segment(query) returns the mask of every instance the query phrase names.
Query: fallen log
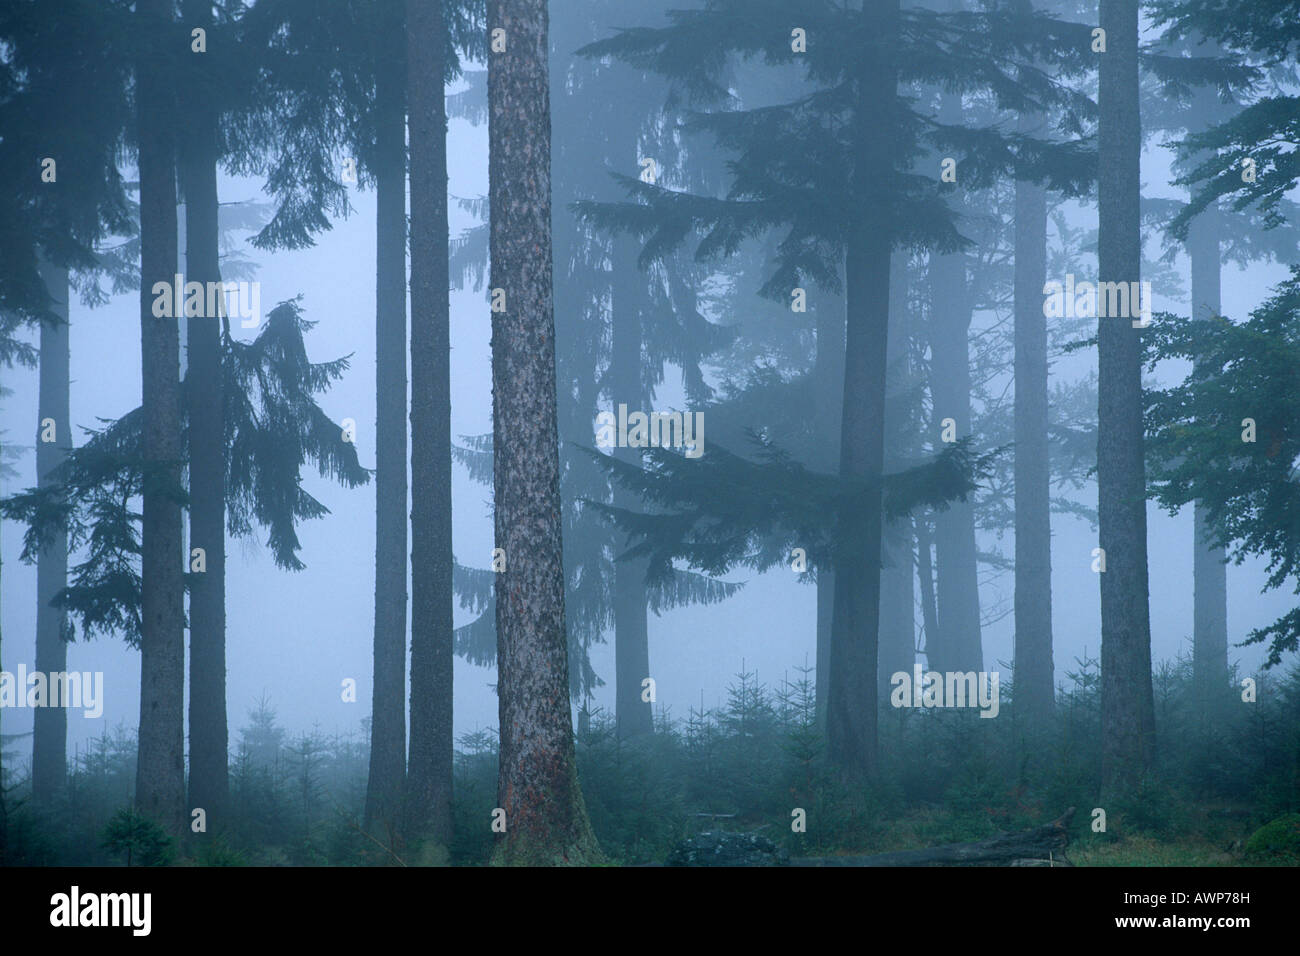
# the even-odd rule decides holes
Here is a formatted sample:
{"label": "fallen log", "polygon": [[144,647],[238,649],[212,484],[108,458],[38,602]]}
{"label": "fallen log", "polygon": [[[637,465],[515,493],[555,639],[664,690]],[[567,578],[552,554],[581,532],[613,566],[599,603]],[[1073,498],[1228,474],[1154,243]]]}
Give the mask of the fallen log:
{"label": "fallen log", "polygon": [[983,841],[950,844],[924,849],[893,852],[875,855],[791,858],[788,865],[802,867],[844,866],[851,867],[972,866],[1072,866],[1064,855],[1069,842],[1069,824],[1075,812],[1073,807],[1051,823],[1016,833],[1003,833]]}
{"label": "fallen log", "polygon": [[1073,807],[1051,823],[1016,833],[1003,833],[983,841],[949,844],[930,848],[871,855],[787,858],[785,851],[759,834],[715,831],[701,833],[683,842],[669,856],[667,866],[693,866],[749,867],[754,866],[833,867],[984,866],[1072,866],[1064,855],[1069,842],[1068,826],[1075,812]]}

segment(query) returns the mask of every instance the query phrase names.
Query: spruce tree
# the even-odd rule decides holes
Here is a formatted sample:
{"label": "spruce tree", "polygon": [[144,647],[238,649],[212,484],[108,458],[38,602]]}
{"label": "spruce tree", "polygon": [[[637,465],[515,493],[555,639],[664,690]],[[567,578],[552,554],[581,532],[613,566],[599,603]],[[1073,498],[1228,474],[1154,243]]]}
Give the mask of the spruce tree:
{"label": "spruce tree", "polygon": [[545,0],[489,0],[487,22],[495,37],[488,58],[490,220],[492,287],[504,293],[504,309],[492,313],[494,526],[496,546],[504,551],[506,566],[495,587],[500,744],[497,798],[505,828],[496,845],[494,860],[502,864],[588,864],[600,861],[600,852],[588,821],[577,774],[569,699],[555,375],[555,345],[552,293],[548,20]]}
{"label": "spruce tree", "polygon": [[[1106,556],[1105,572],[1100,575],[1102,626],[1101,671],[1102,675],[1103,795],[1134,794],[1151,764],[1154,752],[1154,707],[1152,690],[1140,332],[1128,315],[1098,318],[1098,478],[1099,546]],[[1141,264],[1140,189],[1141,123],[1139,112],[1138,0],[1101,0],[1100,28],[1105,31],[1106,47],[1099,65],[1099,232],[1098,245],[1099,283],[1138,283]]]}
{"label": "spruce tree", "polygon": [[453,745],[453,572],[451,506],[450,278],[447,179],[447,114],[443,85],[461,74],[456,48],[468,46],[479,55],[484,34],[479,3],[461,4],[449,10],[440,0],[408,0],[406,11],[411,198],[411,406],[412,568],[411,719],[406,800],[407,830],[414,835],[425,833],[442,844],[450,842]]}
{"label": "spruce tree", "polygon": [[[230,333],[226,316],[201,314],[187,318],[186,371],[183,396],[189,432],[189,547],[203,549],[204,571],[189,577],[190,678],[189,683],[189,808],[204,808],[211,831],[223,825],[229,796],[226,696],[225,517],[224,384],[221,372],[221,335]],[[178,145],[178,163],[185,202],[185,265],[187,282],[220,283],[217,173],[219,104],[217,93],[224,66],[230,67],[227,31],[215,29],[210,0],[185,0],[181,10],[186,30],[204,29],[206,53],[191,56],[186,65],[184,134]]]}
{"label": "spruce tree", "polygon": [[141,33],[160,40],[161,52],[143,43],[137,62],[138,160],[140,182],[142,402],[143,514],[141,536],[141,695],[136,787],[136,809],[174,835],[181,833],[185,817],[184,712],[184,640],[181,455],[181,416],[178,319],[154,316],[153,304],[159,289],[171,290],[177,259],[176,192],[174,157],[176,119],[174,53],[167,45],[179,43],[167,0],[140,0],[136,14]]}

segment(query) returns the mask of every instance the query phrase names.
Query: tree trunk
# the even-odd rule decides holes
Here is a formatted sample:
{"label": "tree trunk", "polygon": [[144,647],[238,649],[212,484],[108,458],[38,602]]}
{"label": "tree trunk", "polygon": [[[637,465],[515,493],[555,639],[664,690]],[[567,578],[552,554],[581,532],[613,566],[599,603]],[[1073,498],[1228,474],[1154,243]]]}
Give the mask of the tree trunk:
{"label": "tree trunk", "polygon": [[938,623],[932,557],[932,535],[929,520],[916,516],[913,520],[917,547],[916,568],[919,587],[922,616],[922,624],[926,638],[925,643],[926,664],[933,670],[932,643],[938,633]]}
{"label": "tree trunk", "polygon": [[[1054,679],[1051,571],[1048,340],[1042,293],[1046,279],[1047,194],[1044,187],[1019,178],[1015,185],[1014,284],[1014,508],[1015,523],[1014,664],[1016,713],[1029,725],[1043,727],[1054,711]],[[1022,132],[1031,132],[1037,123],[1021,121]]]}
{"label": "tree trunk", "polygon": [[[1206,509],[1199,501],[1194,504],[1194,628],[1193,651],[1194,682],[1199,700],[1204,704],[1228,684],[1226,552],[1224,546],[1212,543]],[[1192,223],[1189,238],[1192,277],[1193,319],[1204,319],[1220,313],[1220,261],[1218,211],[1206,211]]]}
{"label": "tree trunk", "polygon": [[[141,320],[144,483],[143,487],[141,689],[136,786],[136,809],[176,835],[181,832],[185,815],[183,572],[181,486],[181,421],[178,318],[153,316],[154,284],[162,282],[170,295],[177,261],[176,189],[174,165],[172,80],[163,66],[167,61],[150,52],[141,56],[137,69],[141,243]],[[138,0],[137,12],[144,34],[158,36],[170,17],[166,0]]]}
{"label": "tree trunk", "polygon": [[[937,574],[938,653],[928,659],[932,669],[942,672],[982,671],[982,655],[974,517],[970,502],[952,501],[947,509],[934,513],[935,562]],[[930,257],[930,284],[932,293],[930,382],[936,435],[942,431],[944,419],[952,418],[958,438],[971,435],[969,346],[968,341],[971,312],[967,291],[966,256],[959,253]]]}
{"label": "tree trunk", "polygon": [[899,0],[864,4],[862,13],[875,49],[863,51],[854,121],[855,154],[858,160],[851,187],[861,209],[846,251],[846,349],[841,437],[840,473],[844,478],[864,479],[871,484],[859,514],[842,516],[833,603],[827,727],[830,759],[849,773],[874,776],[877,757],[877,685],[882,505],[880,482],[883,472],[891,236],[889,184],[893,181],[894,156],[888,132],[894,126],[897,91],[896,42],[900,27]]}
{"label": "tree trunk", "polygon": [[[1154,743],[1154,713],[1151,666],[1140,341],[1130,318],[1111,317],[1098,319],[1098,478],[1100,545],[1106,556],[1106,571],[1100,575],[1102,630],[1101,672],[1102,790],[1104,799],[1134,791],[1151,762]],[[1140,135],[1137,0],[1101,0],[1100,27],[1106,31],[1108,50],[1099,60],[1099,280],[1128,283],[1139,281],[1141,264],[1140,199]]]}
{"label": "tree trunk", "polygon": [[452,558],[449,221],[448,210],[444,47],[448,39],[440,0],[407,0],[408,74],[411,199],[411,568],[412,574],[410,740],[407,786],[408,831],[446,845],[452,836],[453,722],[453,623]]}
{"label": "tree trunk", "polygon": [[[69,270],[42,260],[39,268],[60,324],[40,323],[40,341],[38,435],[36,446],[36,463],[39,488],[52,484],[51,472],[65,460],[72,447],[69,401]],[[66,530],[59,529],[38,554],[35,670],[48,676],[67,670],[67,611],[51,605],[52,598],[67,585],[68,541]],[[37,708],[33,712],[32,797],[45,807],[66,781],[67,710],[61,706]],[[43,441],[47,421],[52,423],[54,442]]]}
{"label": "tree trunk", "polygon": [[817,724],[822,732],[826,734],[827,701],[829,696],[831,633],[834,602],[834,568],[828,564],[818,570],[818,579],[816,585],[816,622],[817,630],[815,654],[815,689]]}
{"label": "tree trunk", "polygon": [[[879,667],[880,695],[887,700],[892,674],[900,672],[912,673],[915,656],[915,620],[911,521],[906,517],[886,524],[883,532]],[[908,450],[908,436],[912,432],[908,405],[911,374],[908,360],[909,340],[907,305],[907,252],[895,251],[891,257],[889,338],[888,347],[888,394],[886,400],[886,459],[891,469],[899,467]]]}
{"label": "tree trunk", "polygon": [[[974,512],[970,502],[952,501],[946,509],[934,512],[934,531],[938,636],[935,655],[929,658],[930,667],[941,672],[982,671],[982,650]],[[931,254],[929,273],[931,297],[930,345],[931,349],[930,380],[935,435],[942,433],[944,419],[952,419],[958,439],[971,434],[969,332],[972,315],[967,276],[967,256],[961,252],[946,254]],[[960,93],[943,94],[938,117],[942,123],[960,125],[963,117],[963,102]],[[949,203],[956,213],[963,207],[954,186]],[[948,9],[956,11],[961,3],[952,2]]]}
{"label": "tree trunk", "polygon": [[[1193,578],[1194,591],[1193,666],[1194,687],[1201,714],[1214,696],[1228,685],[1226,552],[1223,546],[1212,543],[1206,510],[1199,501],[1194,504],[1194,555]],[[1221,263],[1220,238],[1222,223],[1217,206],[1211,205],[1191,223],[1187,242],[1191,268],[1192,320],[1203,320],[1221,314]],[[1208,88],[1198,96],[1197,104],[1207,122],[1223,113],[1216,91]]]}
{"label": "tree trunk", "polygon": [[400,806],[405,784],[406,731],[405,724],[405,654],[407,607],[407,481],[406,266],[404,77],[397,67],[401,59],[382,53],[404,44],[400,9],[385,10],[376,80],[376,235],[376,550],[374,671],[370,760],[364,826],[391,833],[401,825]]}
{"label": "tree trunk", "polygon": [[[648,617],[646,586],[647,561],[642,560],[616,562],[613,592],[613,609],[615,629],[616,725],[618,736],[624,739],[653,732],[652,704],[642,700],[642,681],[649,676]],[[626,403],[630,409],[642,409],[646,396],[641,386],[642,356],[642,332],[637,291],[633,286],[642,276],[637,267],[637,244],[629,239],[617,238],[614,243],[610,277],[612,285],[612,346],[609,395],[616,415],[618,403]],[[613,505],[637,510],[644,506],[636,494],[616,485]],[[614,454],[623,461],[640,465],[640,451],[634,448],[616,448]],[[626,545],[619,540],[616,550]]]}
{"label": "tree trunk", "polygon": [[[225,448],[221,334],[224,315],[187,317],[187,370],[183,395],[189,415],[190,549],[204,549],[205,572],[192,574],[189,595],[190,652],[189,740],[190,744],[189,808],[204,808],[209,829],[223,821],[229,797],[225,632]],[[186,281],[220,283],[216,115],[197,90],[187,108],[189,127],[178,154],[185,200]],[[186,0],[186,22],[210,25],[210,4],[204,0]]]}
{"label": "tree trunk", "polygon": [[[836,473],[839,468],[840,417],[843,401],[845,345],[845,320],[844,303],[840,298],[822,295],[816,305],[816,355],[814,373],[818,381],[816,392],[816,422],[820,447],[825,450],[825,457],[813,464],[829,473]],[[816,596],[817,628],[815,670],[815,703],[818,727],[825,733],[829,682],[831,634],[834,600],[834,571],[832,563],[824,561],[817,569]]]}
{"label": "tree trunk", "polygon": [[506,570],[498,577],[496,609],[500,744],[497,806],[504,812],[505,832],[499,836],[493,858],[497,864],[589,864],[602,859],[588,820],[578,780],[570,712],[562,553],[552,277],[547,12],[546,0],[488,0],[488,25],[503,32],[504,50],[488,54],[490,245],[492,287],[503,291],[506,309],[492,314],[495,542],[506,554]]}

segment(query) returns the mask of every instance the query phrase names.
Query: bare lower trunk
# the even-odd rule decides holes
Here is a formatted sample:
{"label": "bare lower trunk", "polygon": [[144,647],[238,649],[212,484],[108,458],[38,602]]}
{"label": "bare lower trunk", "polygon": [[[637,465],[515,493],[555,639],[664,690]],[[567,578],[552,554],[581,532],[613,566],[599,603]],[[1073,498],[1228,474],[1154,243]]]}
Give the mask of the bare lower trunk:
{"label": "bare lower trunk", "polygon": [[[136,788],[136,809],[173,833],[180,833],[185,816],[183,575],[181,485],[181,425],[178,318],[153,316],[154,283],[173,283],[177,256],[176,193],[172,132],[175,114],[170,102],[172,85],[157,56],[145,54],[137,65],[140,201],[143,452],[145,475],[143,491],[141,689]],[[169,5],[161,0],[138,0],[137,9],[142,31],[155,36],[169,16]]]}
{"label": "bare lower trunk", "polygon": [[[911,521],[907,517],[886,523],[883,531],[882,552],[879,665],[880,694],[887,699],[892,675],[899,672],[911,673],[915,657],[915,620]],[[911,374],[909,363],[909,324],[907,310],[907,252],[895,251],[891,257],[889,342],[888,347],[888,393],[886,401],[886,460],[889,471],[898,468],[908,452],[909,436],[912,432],[908,405]]]}
{"label": "bare lower trunk", "polygon": [[[615,626],[616,723],[618,737],[625,739],[650,733],[653,729],[652,706],[644,692],[643,681],[650,676],[648,645],[648,614],[645,584],[646,564],[642,561],[621,561],[615,568],[613,603]],[[631,503],[616,494],[615,503],[623,507]]]}
{"label": "bare lower trunk", "polygon": [[[52,484],[51,472],[65,460],[73,445],[69,405],[69,296],[68,269],[42,261],[40,271],[60,324],[42,323],[40,329],[38,437],[36,444],[36,463],[39,487]],[[49,675],[66,671],[67,664],[67,613],[52,605],[53,597],[67,585],[68,541],[66,530],[57,530],[37,556],[36,671]],[[64,707],[44,707],[33,710],[32,797],[44,806],[65,783],[67,771],[66,751],[67,711]],[[51,437],[46,428],[55,429]]]}
{"label": "bare lower trunk", "polygon": [[578,783],[570,709],[561,530],[552,277],[547,11],[545,0],[489,0],[488,23],[504,32],[505,51],[488,53],[490,224],[491,283],[505,295],[505,310],[492,314],[495,544],[505,552],[506,569],[497,579],[496,612],[500,745],[497,799],[504,831],[498,837],[493,861],[500,864],[588,864],[601,860]]}
{"label": "bare lower trunk", "polygon": [[[1106,571],[1100,575],[1102,630],[1101,672],[1102,766],[1102,797],[1134,792],[1151,763],[1154,744],[1154,708],[1152,695],[1140,349],[1139,334],[1128,317],[1106,317],[1098,319],[1099,391],[1098,478],[1100,545],[1106,555]],[[1137,44],[1138,0],[1101,0],[1100,27],[1107,32],[1108,51],[1100,60],[1099,93],[1099,281],[1138,282],[1141,262],[1140,201],[1140,124]]]}
{"label": "bare lower trunk", "polygon": [[[225,632],[225,446],[221,335],[223,318],[205,315],[187,318],[187,367],[184,397],[188,408],[190,471],[190,549],[203,548],[205,571],[191,574],[189,618],[191,651],[189,711],[190,766],[189,807],[205,809],[209,831],[223,822],[229,796]],[[182,182],[185,198],[185,229],[187,281],[220,282],[217,171],[216,117],[200,95],[193,97],[188,109],[190,125],[180,151]],[[210,5],[204,0],[186,0],[187,22],[207,22]]]}
{"label": "bare lower trunk", "polygon": [[[929,658],[931,667],[939,671],[982,671],[982,654],[974,516],[970,502],[952,501],[948,508],[934,514],[934,528],[938,625],[940,632],[935,655]],[[932,256],[930,266],[932,302],[931,351],[931,391],[934,417],[933,432],[941,434],[944,420],[951,419],[958,439],[971,434],[969,349],[968,344],[971,310],[968,298],[965,255],[958,254]]]}
{"label": "bare lower trunk", "polygon": [[[617,561],[614,572],[613,609],[615,632],[615,711],[617,732],[620,738],[629,738],[653,731],[652,709],[649,700],[643,700],[642,681],[649,677],[648,620],[646,585],[647,563],[643,560]],[[612,289],[612,350],[609,377],[611,382],[610,397],[616,413],[618,404],[626,403],[630,409],[642,409],[645,395],[641,386],[642,347],[641,321],[636,293],[632,286],[639,276],[636,262],[637,250],[634,241],[622,238],[615,240],[611,274]],[[644,506],[636,495],[616,485],[614,496],[615,506],[638,510]],[[614,453],[618,458],[633,464],[640,464],[639,450],[632,448],[617,448]]]}
{"label": "bare lower trunk", "polygon": [[[816,357],[814,373],[817,379],[816,398],[816,425],[820,448],[824,449],[824,455],[812,464],[828,473],[836,473],[839,468],[840,419],[843,400],[845,344],[845,315],[842,299],[823,296],[816,307]],[[815,703],[818,727],[825,733],[830,667],[831,627],[834,602],[834,571],[831,563],[824,560],[818,570],[816,589]]]}
{"label": "bare lower trunk", "polygon": [[883,530],[882,551],[879,668],[879,682],[882,694],[887,696],[892,675],[899,672],[911,673],[915,658],[915,598],[911,522],[905,519],[889,523]]}
{"label": "bare lower trunk", "polygon": [[884,462],[884,427],[889,306],[890,257],[893,244],[890,228],[888,184],[893,178],[894,157],[884,130],[892,129],[897,92],[897,69],[893,59],[899,27],[899,0],[886,0],[863,7],[876,48],[862,56],[853,130],[858,164],[852,185],[862,209],[846,252],[846,340],[840,464],[842,477],[868,481],[870,487],[857,514],[841,516],[833,606],[827,727],[830,758],[837,766],[854,774],[874,776],[877,759],[877,686],[882,502],[880,485]]}
{"label": "bare lower trunk", "polygon": [[1014,661],[1016,715],[1031,726],[1043,726],[1054,710],[1054,675],[1052,623],[1048,356],[1048,334],[1042,292],[1046,279],[1047,196],[1044,187],[1019,179],[1016,183],[1014,305],[1015,340],[1014,353],[1014,504],[1015,528]]}
{"label": "bare lower trunk", "polygon": [[829,564],[818,571],[816,598],[816,622],[817,630],[815,654],[816,688],[816,706],[818,726],[824,734],[826,727],[827,699],[829,695],[831,635],[834,600],[834,570]]}
{"label": "bare lower trunk", "polygon": [[[1193,654],[1194,684],[1198,702],[1202,708],[1228,685],[1226,553],[1224,547],[1213,543],[1204,506],[1198,501],[1194,504],[1193,574],[1194,599]],[[1218,210],[1211,206],[1192,223],[1188,243],[1191,265],[1192,315],[1193,320],[1203,320],[1220,314],[1220,222]]]}
{"label": "bare lower trunk", "polygon": [[[407,413],[406,336],[404,75],[380,55],[376,87],[377,135],[375,172],[377,205],[376,318],[376,555],[374,661],[370,763],[364,821],[366,827],[388,834],[401,826],[400,807],[405,781],[406,736],[405,719],[406,681],[405,676],[407,601]],[[395,46],[403,42],[399,16],[387,10],[384,36]]]}
{"label": "bare lower trunk", "polygon": [[925,650],[927,665],[934,670],[932,650],[933,643],[938,633],[938,626],[932,556],[932,532],[929,522],[921,518],[915,518],[913,522],[915,530],[916,544],[916,566],[922,615],[922,624],[926,635]]}
{"label": "bare lower trunk", "polygon": [[453,717],[453,635],[451,465],[450,312],[448,255],[447,126],[444,91],[446,29],[440,0],[408,0],[408,80],[411,198],[411,570],[412,574],[410,728],[407,794],[408,831],[446,845],[452,837]]}

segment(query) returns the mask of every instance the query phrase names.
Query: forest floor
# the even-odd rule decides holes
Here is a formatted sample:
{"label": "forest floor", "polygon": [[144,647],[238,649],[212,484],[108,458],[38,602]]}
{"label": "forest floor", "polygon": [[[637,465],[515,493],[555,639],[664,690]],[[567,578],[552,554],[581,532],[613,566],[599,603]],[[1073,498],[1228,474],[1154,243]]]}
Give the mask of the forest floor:
{"label": "forest floor", "polygon": [[1119,866],[1133,867],[1170,866],[1220,867],[1260,865],[1257,861],[1247,860],[1240,849],[1226,849],[1221,844],[1198,837],[1187,837],[1172,839],[1159,839],[1147,836],[1137,836],[1115,843],[1099,843],[1088,846],[1079,845],[1071,848],[1068,855],[1073,865],[1090,867]]}
{"label": "forest floor", "polygon": [[[1094,867],[1194,866],[1199,867],[1222,867],[1268,865],[1295,866],[1300,860],[1282,859],[1271,862],[1246,856],[1245,845],[1254,830],[1247,808],[1213,805],[1190,812],[1167,831],[1158,833],[1126,831],[1122,821],[1113,821],[1109,833],[1091,833],[1089,813],[1078,813],[1066,855],[1075,866]],[[917,811],[888,823],[870,853],[913,849],[978,839],[967,826],[958,825],[948,814],[932,811]],[[1011,830],[1017,827],[999,824],[997,829]]]}

